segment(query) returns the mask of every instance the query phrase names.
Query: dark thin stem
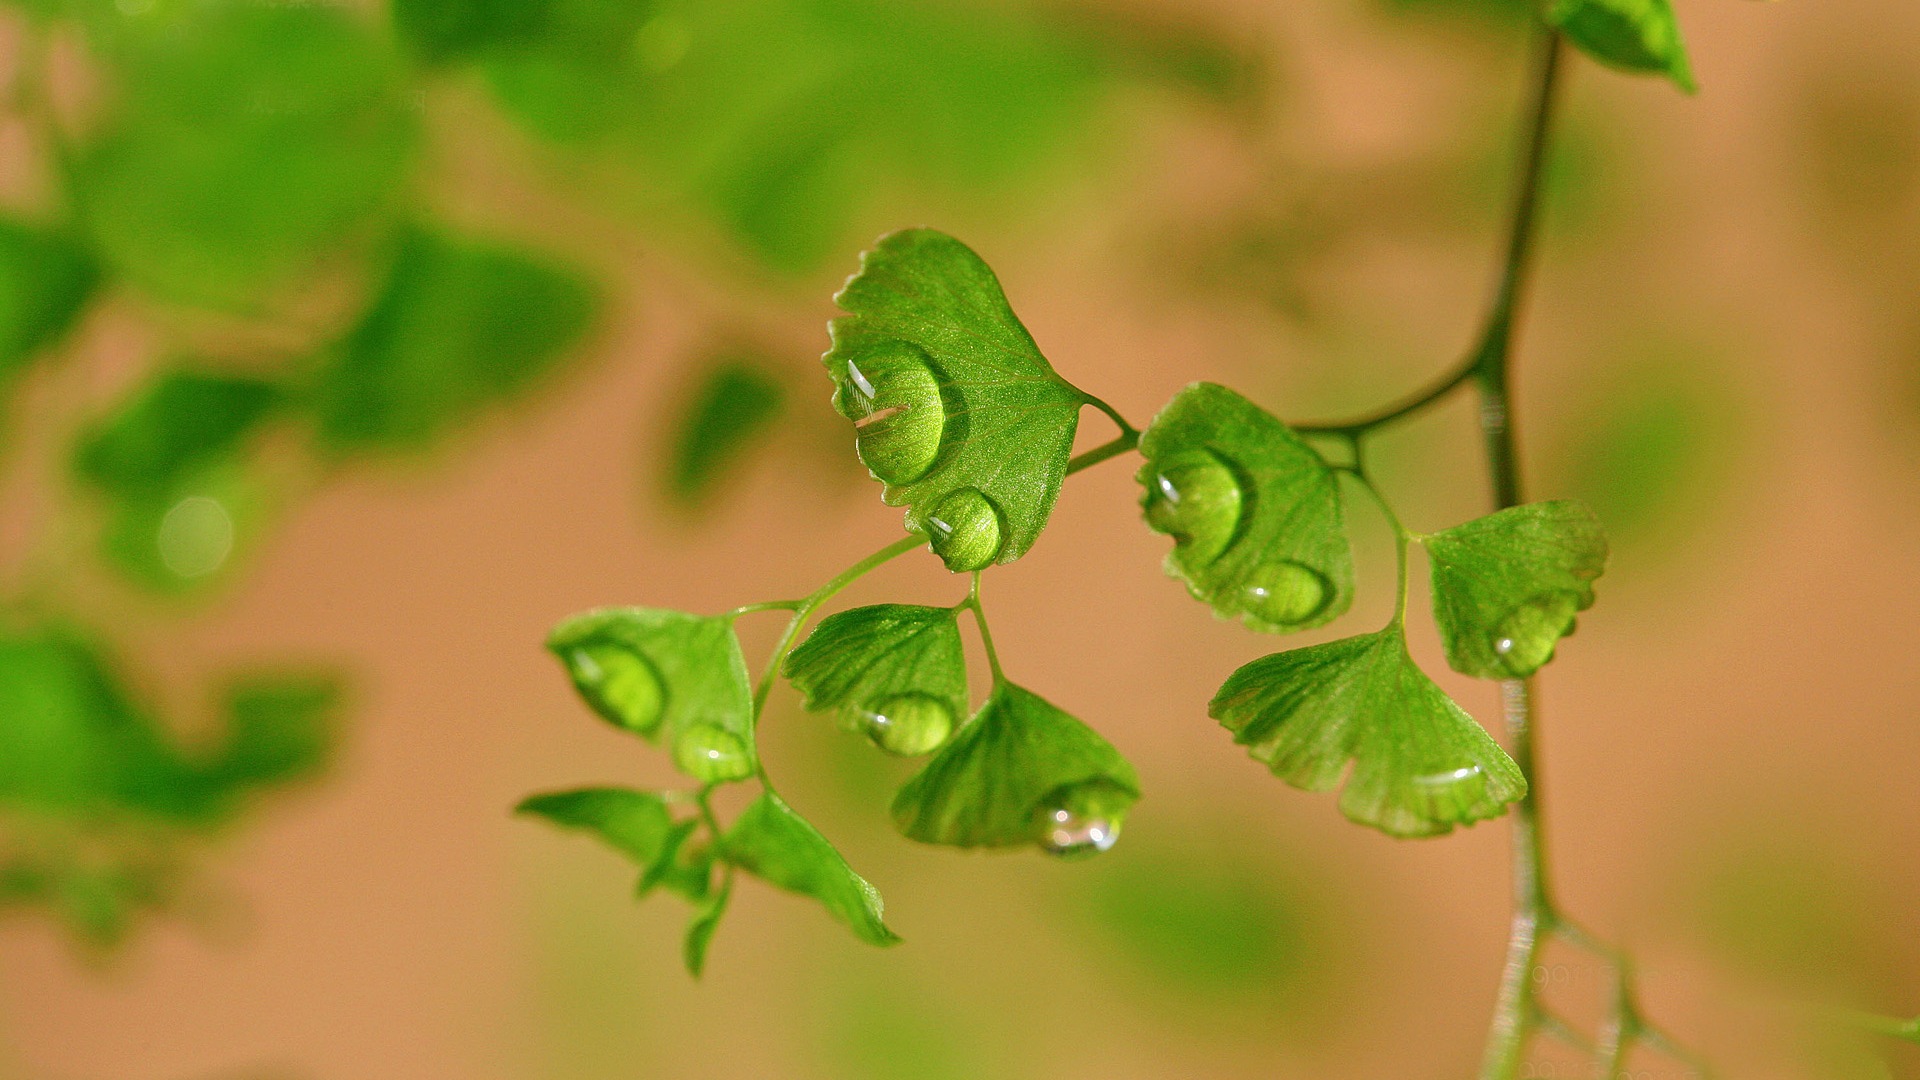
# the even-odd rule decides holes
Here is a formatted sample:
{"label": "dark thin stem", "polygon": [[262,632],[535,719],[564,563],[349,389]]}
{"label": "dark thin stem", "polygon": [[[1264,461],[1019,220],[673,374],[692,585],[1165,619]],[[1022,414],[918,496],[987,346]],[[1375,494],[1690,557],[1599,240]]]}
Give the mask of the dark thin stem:
{"label": "dark thin stem", "polygon": [[[1511,413],[1509,369],[1517,311],[1528,279],[1541,183],[1552,130],[1562,47],[1557,30],[1541,27],[1534,59],[1534,97],[1526,121],[1524,148],[1503,267],[1484,331],[1467,376],[1477,384],[1480,398],[1480,423],[1488,457],[1496,510],[1516,505],[1522,500],[1522,485]],[[1541,945],[1554,929],[1554,915],[1548,889],[1544,840],[1539,812],[1541,793],[1534,742],[1532,691],[1528,679],[1502,682],[1503,713],[1513,758],[1529,785],[1512,810],[1514,911],[1508,950],[1481,1073],[1483,1080],[1513,1080],[1524,1056],[1527,1037],[1537,1018],[1531,976]]]}

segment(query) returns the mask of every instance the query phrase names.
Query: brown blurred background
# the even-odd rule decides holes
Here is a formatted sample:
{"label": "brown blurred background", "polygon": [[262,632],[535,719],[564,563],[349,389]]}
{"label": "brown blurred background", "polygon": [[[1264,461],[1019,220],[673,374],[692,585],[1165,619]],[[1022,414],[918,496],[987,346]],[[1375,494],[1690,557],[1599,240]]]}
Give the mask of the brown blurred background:
{"label": "brown blurred background", "polygon": [[[1213,378],[1299,420],[1357,412],[1419,385],[1467,344],[1490,284],[1524,74],[1517,6],[1484,0],[896,5],[878,30],[826,3],[635,4],[627,51],[570,67],[525,45],[393,32],[382,6],[265,8],[354,33],[397,102],[392,166],[374,148],[292,241],[269,211],[202,260],[191,230],[252,212],[238,203],[185,223],[167,209],[218,188],[163,163],[206,124],[143,130],[144,78],[206,76],[179,117],[303,77],[143,44],[143,21],[201,18],[217,4],[122,3],[0,5],[0,65],[43,59],[50,103],[20,94],[0,131],[0,188],[8,212],[41,222],[63,213],[43,119],[69,132],[83,245],[103,268],[85,311],[8,390],[0,534],[6,588],[107,640],[121,675],[181,741],[207,732],[215,676],[249,664],[331,665],[346,685],[329,769],[214,826],[167,833],[179,880],[99,943],[29,897],[0,926],[0,1075],[21,1080],[811,1078],[1463,1077],[1477,1062],[1505,940],[1508,880],[1503,822],[1419,843],[1386,840],[1270,777],[1205,716],[1205,700],[1233,667],[1280,644],[1217,621],[1159,569],[1165,541],[1141,527],[1127,461],[1074,477],[1033,553],[985,582],[1009,674],[1095,725],[1139,765],[1146,792],[1115,852],[1084,864],[917,848],[893,834],[884,807],[901,768],[775,691],[763,741],[786,792],[884,893],[901,948],[869,950],[797,898],[744,884],[699,983],[678,968],[681,912],[663,897],[636,904],[616,859],[507,813],[527,792],[592,782],[672,784],[662,755],[592,720],[540,643],[556,620],[594,605],[632,603],[706,611],[805,593],[899,529],[855,460],[818,363],[832,290],[879,231],[927,222],[979,249],[1054,366],[1141,424],[1183,384]],[[1598,603],[1543,677],[1543,793],[1562,903],[1640,955],[1648,1009],[1736,1077],[1920,1077],[1920,1052],[1823,1034],[1791,1003],[1842,999],[1892,1015],[1920,1012],[1920,484],[1920,7],[1901,0],[1680,0],[1701,94],[1574,63],[1517,384],[1530,494],[1589,499],[1616,544]],[[295,420],[248,451],[246,514],[204,562],[99,554],[111,499],[71,476],[70,447],[173,356],[214,357],[229,371],[332,371],[391,273],[394,230],[420,222],[530,251],[589,284],[594,314],[540,380],[369,439],[351,393],[313,437]],[[1488,494],[1464,399],[1383,439],[1377,468],[1416,530],[1481,514]],[[955,601],[957,581],[917,554],[859,584],[848,600]],[[1608,985],[1603,967],[1556,949],[1538,975],[1567,1012],[1590,1022]],[[1358,611],[1323,637],[1372,622],[1392,596],[1381,523],[1356,513],[1363,576]],[[1486,721],[1495,689],[1450,675],[1439,681]],[[283,178],[316,135],[276,130]],[[1416,617],[1415,655],[1444,672],[1431,624]],[[1531,1076],[1586,1075],[1546,1046]],[[694,448],[702,422],[748,436]],[[1634,1076],[1680,1077],[1679,1066],[1648,1056]],[[749,649],[766,650],[776,626],[745,622]],[[924,85],[872,60],[899,51]]]}

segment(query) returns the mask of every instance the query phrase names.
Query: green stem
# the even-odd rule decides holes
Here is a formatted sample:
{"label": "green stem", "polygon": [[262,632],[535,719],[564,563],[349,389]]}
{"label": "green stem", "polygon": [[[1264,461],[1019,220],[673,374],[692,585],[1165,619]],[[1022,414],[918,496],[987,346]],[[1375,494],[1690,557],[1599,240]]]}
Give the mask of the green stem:
{"label": "green stem", "polygon": [[[919,533],[911,533],[855,564],[793,606],[794,613],[776,646],[755,690],[753,708],[756,721],[762,712],[774,681],[786,657],[795,645],[801,631],[818,608],[868,572],[924,543],[927,539]],[[783,607],[774,603],[771,607]]]}
{"label": "green stem", "polygon": [[[1516,505],[1523,501],[1516,442],[1511,416],[1509,365],[1519,301],[1527,282],[1541,186],[1555,111],[1562,45],[1558,31],[1543,25],[1538,31],[1533,72],[1535,92],[1526,123],[1518,183],[1500,279],[1469,374],[1480,390],[1480,423],[1488,457],[1496,510]],[[1537,1019],[1532,976],[1543,940],[1555,930],[1555,914],[1548,888],[1545,841],[1539,810],[1541,794],[1533,732],[1534,712],[1530,680],[1518,679],[1501,683],[1509,751],[1529,786],[1512,810],[1513,915],[1506,958],[1481,1070],[1482,1080],[1514,1080]]]}
{"label": "green stem", "polygon": [[1129,428],[1116,438],[1073,457],[1069,462],[1066,475],[1073,474],[1135,449],[1139,441],[1139,433]]}
{"label": "green stem", "polygon": [[1115,423],[1123,439],[1129,436],[1137,438],[1138,432],[1116,409],[1103,400],[1082,390],[1080,394],[1084,404],[1092,406],[1102,412]]}
{"label": "green stem", "polygon": [[1005,681],[1004,675],[984,612],[979,593],[981,573],[977,571],[973,573],[968,597],[961,606],[969,608],[973,613],[996,688]]}

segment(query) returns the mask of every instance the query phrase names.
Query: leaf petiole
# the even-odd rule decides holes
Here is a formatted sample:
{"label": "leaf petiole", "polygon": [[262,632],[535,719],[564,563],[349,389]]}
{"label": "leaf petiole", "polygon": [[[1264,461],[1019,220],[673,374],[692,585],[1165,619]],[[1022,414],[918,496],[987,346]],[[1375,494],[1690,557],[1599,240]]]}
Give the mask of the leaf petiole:
{"label": "leaf petiole", "polygon": [[996,688],[1006,681],[980,599],[979,589],[981,576],[979,572],[975,572],[972,577],[968,598],[958,606],[970,609],[974,616]]}

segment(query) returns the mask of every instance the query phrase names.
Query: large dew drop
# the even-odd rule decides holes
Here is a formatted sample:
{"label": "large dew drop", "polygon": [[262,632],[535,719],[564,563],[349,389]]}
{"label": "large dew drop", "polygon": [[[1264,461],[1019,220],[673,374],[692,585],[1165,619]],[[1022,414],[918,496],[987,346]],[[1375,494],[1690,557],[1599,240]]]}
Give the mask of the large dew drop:
{"label": "large dew drop", "polygon": [[1326,577],[1312,568],[1290,559],[1256,568],[1244,588],[1245,609],[1261,621],[1284,627],[1306,623],[1322,612],[1331,600],[1333,591]]}
{"label": "large dew drop", "polygon": [[918,693],[905,693],[888,697],[859,712],[860,728],[875,745],[889,753],[902,756],[917,756],[931,753],[945,743],[953,730],[953,713],[945,703],[930,695]]}
{"label": "large dew drop", "polygon": [[1096,779],[1068,786],[1043,799],[1036,813],[1036,841],[1046,853],[1064,858],[1085,858],[1110,850],[1118,840],[1125,810],[1132,801],[1132,795],[1108,781]]}
{"label": "large dew drop", "polygon": [[958,573],[983,569],[995,562],[1004,544],[1005,524],[997,506],[977,488],[965,487],[952,492],[937,504],[927,518],[927,527],[932,550],[942,558],[949,570]]}
{"label": "large dew drop", "polygon": [[581,695],[596,712],[615,725],[642,734],[649,734],[658,726],[665,704],[665,687],[656,670],[641,654],[626,646],[611,642],[593,642],[570,649],[565,657],[570,676]]}
{"label": "large dew drop", "polygon": [[946,422],[945,407],[939,380],[921,350],[906,342],[889,342],[848,362],[846,390],[856,416],[856,452],[875,477],[888,484],[908,483],[925,475],[937,459]]}
{"label": "large dew drop", "polygon": [[1520,605],[1497,623],[1493,632],[1492,649],[1509,676],[1528,677],[1551,660],[1558,640],[1570,631],[1577,608],[1574,597],[1566,594],[1550,594],[1534,598]]}
{"label": "large dew drop", "polygon": [[710,724],[695,724],[681,731],[674,743],[673,755],[676,766],[685,774],[704,783],[718,783],[742,780],[753,773],[752,763],[743,741],[735,734]]}
{"label": "large dew drop", "polygon": [[1181,559],[1191,566],[1203,566],[1217,559],[1232,542],[1241,517],[1244,500],[1242,486],[1231,468],[1221,458],[1202,448],[1175,454],[1158,464],[1150,475],[1144,509],[1148,526],[1175,539]]}

